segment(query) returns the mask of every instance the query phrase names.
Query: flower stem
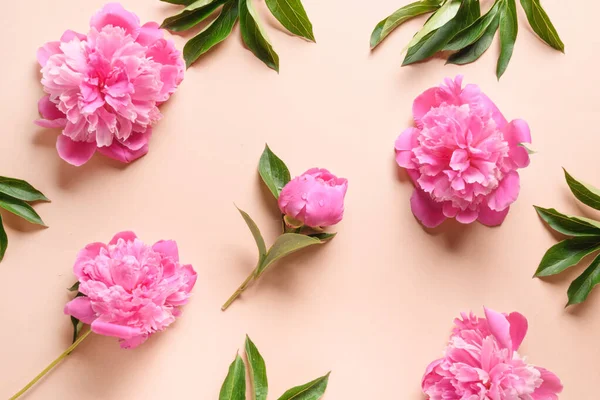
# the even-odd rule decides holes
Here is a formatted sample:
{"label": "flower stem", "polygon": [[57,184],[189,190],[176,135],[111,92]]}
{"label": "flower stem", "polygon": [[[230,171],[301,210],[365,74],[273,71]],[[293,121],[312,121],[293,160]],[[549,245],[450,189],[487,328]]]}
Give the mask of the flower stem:
{"label": "flower stem", "polygon": [[51,363],[39,374],[17,393],[8,400],[14,400],[18,398],[22,395],[34,385],[75,349],[91,332],[91,329],[90,329],[79,337],[71,346],[56,359]]}
{"label": "flower stem", "polygon": [[252,272],[240,286],[226,302],[222,307],[221,309],[222,311],[226,311],[229,306],[243,293],[253,280],[255,278],[256,270],[253,270]]}

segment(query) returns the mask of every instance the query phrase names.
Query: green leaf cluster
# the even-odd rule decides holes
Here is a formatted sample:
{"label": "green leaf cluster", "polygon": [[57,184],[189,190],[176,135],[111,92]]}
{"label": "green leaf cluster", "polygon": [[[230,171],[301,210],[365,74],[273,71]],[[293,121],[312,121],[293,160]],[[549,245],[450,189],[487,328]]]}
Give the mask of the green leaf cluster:
{"label": "green leaf cluster", "polygon": [[[498,30],[501,49],[497,64],[496,74],[499,79],[505,72],[512,56],[518,32],[518,24],[516,0],[496,0],[490,10],[481,16],[480,0],[420,0],[404,6],[377,24],[371,35],[370,45],[373,50],[395,29],[412,18],[429,13],[433,13],[421,29],[415,35],[407,47],[407,53],[403,62],[403,66],[423,61],[440,52],[451,52],[446,63],[461,65],[473,62],[480,58],[490,46]],[[520,0],[531,27],[541,40],[559,51],[564,52],[564,45],[539,0]]]}
{"label": "green leaf cluster", "polygon": [[[266,400],[268,392],[268,382],[265,362],[263,358],[255,345],[247,335],[245,345],[245,350],[248,367],[248,374],[250,379],[251,385],[252,400]],[[220,391],[219,400],[246,400],[246,366],[241,356],[237,354],[234,360],[231,364],[227,375]],[[330,373],[303,385],[292,388],[285,392],[278,400],[318,400],[323,396],[326,390]]]}
{"label": "green leaf cluster", "polygon": [[[161,27],[176,32],[185,31],[195,27],[212,16],[217,17],[205,27],[193,38],[188,41],[184,47],[183,55],[188,68],[204,54],[229,36],[239,19],[241,34],[244,43],[250,51],[270,68],[279,71],[279,58],[272,46],[255,10],[250,0],[161,0],[169,3],[187,6],[180,13],[164,20]],[[266,0],[266,5],[275,18],[291,33],[315,43],[312,25],[300,0]]]}
{"label": "green leaf cluster", "polygon": [[[283,232],[275,241],[271,247],[267,249],[265,241],[260,230],[249,214],[237,208],[252,234],[258,249],[258,260],[255,268],[246,280],[222,307],[224,312],[238,296],[253,282],[260,278],[274,263],[295,252],[311,246],[323,244],[335,237],[336,233],[326,233],[302,226],[292,226],[285,222],[286,218],[282,214],[282,222]],[[259,162],[258,171],[264,183],[276,199],[278,199],[282,189],[292,179],[289,170],[285,163],[266,145]]]}
{"label": "green leaf cluster", "polygon": [[[600,250],[600,222],[589,218],[565,215],[552,208],[548,209],[534,206],[538,214],[553,230],[569,237],[548,249],[541,261],[535,273],[536,278],[559,274],[568,268],[577,264],[585,257]],[[580,276],[572,282],[568,289],[568,301],[567,306],[580,303],[586,300],[593,288],[600,283],[600,254],[596,254],[595,258]],[[565,178],[570,189],[577,199],[596,210],[600,210],[600,190],[590,185],[577,180],[565,170]]]}
{"label": "green leaf cluster", "polygon": [[[27,182],[23,180],[0,176],[0,208],[12,213],[25,220],[31,223],[39,225],[46,226],[40,217],[29,203],[40,201],[50,202],[50,200],[42,193]],[[8,246],[8,238],[2,222],[2,217],[0,214],[0,261],[2,261]]]}

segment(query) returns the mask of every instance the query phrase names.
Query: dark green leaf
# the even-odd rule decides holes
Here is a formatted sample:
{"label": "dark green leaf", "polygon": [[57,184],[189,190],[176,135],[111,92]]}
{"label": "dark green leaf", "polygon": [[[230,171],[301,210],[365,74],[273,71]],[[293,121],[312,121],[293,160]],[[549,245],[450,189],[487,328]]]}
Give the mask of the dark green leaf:
{"label": "dark green leaf", "polygon": [[399,9],[383,20],[379,22],[372,33],[370,41],[370,45],[372,49],[378,45],[394,30],[402,24],[410,19],[423,14],[434,11],[440,8],[440,0],[421,0],[407,5]]}
{"label": "dark green leaf", "polygon": [[80,290],[79,289],[80,282],[79,281],[75,282],[70,288],[66,289],[72,292]]}
{"label": "dark green leaf", "polygon": [[220,6],[228,0],[200,0],[187,7],[179,14],[165,19],[161,26],[161,28],[179,32],[180,31],[184,31],[197,25],[208,17]]}
{"label": "dark green leaf", "polygon": [[188,68],[203,54],[219,43],[226,39],[230,34],[238,18],[238,5],[237,1],[231,1],[224,5],[218,18],[213,21],[212,23],[196,36],[187,42],[184,48],[183,53],[186,64]]}
{"label": "dark green leaf", "polygon": [[542,40],[552,47],[564,53],[564,45],[559,36],[549,17],[541,5],[539,0],[521,0],[521,4],[524,9],[531,27]]}
{"label": "dark green leaf", "polygon": [[259,263],[261,263],[267,253],[266,245],[263,237],[257,225],[248,214],[244,211],[238,208],[238,210],[242,216],[250,230],[255,240],[259,253]]}
{"label": "dark green leaf", "polygon": [[0,193],[0,207],[34,224],[45,225],[40,217],[30,205],[21,200],[15,199],[6,195]]}
{"label": "dark green leaf", "polygon": [[500,38],[501,48],[497,66],[496,74],[498,79],[503,75],[507,68],[513,53],[514,47],[518,33],[518,20],[515,0],[503,0],[500,21]]}
{"label": "dark green leaf", "polygon": [[534,276],[541,277],[555,275],[576,264],[581,261],[584,257],[600,249],[600,237],[581,236],[565,240],[553,246],[546,252]]}
{"label": "dark green leaf", "polygon": [[0,193],[3,193],[14,198],[29,202],[36,201],[50,201],[45,195],[36,189],[26,181],[17,179],[0,176]]}
{"label": "dark green leaf", "polygon": [[316,233],[312,234],[309,234],[308,236],[319,239],[319,240],[324,241],[328,241],[334,238],[337,234],[338,233]]}
{"label": "dark green leaf", "polygon": [[547,209],[536,206],[534,207],[541,218],[553,229],[558,232],[568,236],[600,235],[600,223],[592,220],[588,220],[578,217],[574,217],[563,214],[554,209]]}
{"label": "dark green leaf", "polygon": [[444,48],[454,37],[460,31],[475,21],[480,15],[480,8],[478,0],[463,0],[455,17],[438,29],[425,36],[420,42],[409,48],[402,65],[404,66],[425,60]]}
{"label": "dark green leaf", "polygon": [[282,258],[292,253],[310,246],[325,243],[318,239],[301,234],[291,233],[285,233],[278,237],[275,242],[269,250],[265,259],[259,267],[256,275],[259,276],[272,264]]}
{"label": "dark green leaf", "polygon": [[568,301],[567,306],[580,303],[586,300],[586,299],[594,287],[600,283],[600,256],[597,256],[591,263],[589,267],[576,279],[571,284],[568,289]]}
{"label": "dark green leaf", "polygon": [[268,384],[265,361],[254,344],[247,335],[245,346],[250,376],[252,384],[252,400],[267,400]]}
{"label": "dark green leaf", "polygon": [[83,327],[83,323],[75,317],[71,316],[70,318],[73,326],[73,332],[72,343],[74,343],[77,339],[81,330]]}
{"label": "dark green leaf", "polygon": [[488,28],[496,22],[499,12],[501,2],[497,2],[487,13],[479,18],[470,25],[458,33],[444,48],[444,50],[454,51],[458,51],[478,41],[488,30]]}
{"label": "dark green leaf", "polygon": [[8,244],[8,240],[6,232],[4,228],[2,218],[0,214],[0,260],[1,262],[5,254]]}
{"label": "dark green leaf", "polygon": [[271,151],[267,144],[260,158],[258,170],[263,181],[275,197],[277,200],[282,189],[291,179],[290,173],[284,162]]}
{"label": "dark green leaf", "polygon": [[235,359],[232,363],[229,368],[228,374],[220,390],[219,400],[245,400],[246,389],[245,366],[242,358],[237,354]]}
{"label": "dark green leaf", "polygon": [[566,180],[574,196],[585,204],[597,210],[600,210],[600,191],[594,187],[577,180],[570,175],[565,169],[564,171]]}
{"label": "dark green leaf", "polygon": [[462,65],[473,62],[480,58],[490,46],[493,41],[494,37],[499,25],[499,15],[497,15],[482,36],[474,43],[453,54],[448,58],[447,63],[451,64]]}
{"label": "dark green leaf", "polygon": [[269,67],[279,72],[279,58],[273,49],[264,31],[259,23],[258,17],[252,5],[250,0],[239,0],[239,15],[242,38],[248,49],[254,53],[256,57],[265,63]]}
{"label": "dark green leaf", "polygon": [[326,390],[330,373],[304,385],[293,388],[285,392],[278,400],[317,400],[321,398],[324,394]]}
{"label": "dark green leaf", "polygon": [[430,16],[424,25],[414,36],[402,52],[406,51],[408,48],[412,47],[418,43],[429,34],[441,27],[455,17],[461,5],[461,0],[451,0],[445,2],[437,11]]}
{"label": "dark green leaf", "polygon": [[198,0],[159,0],[161,1],[173,4],[179,5],[183,5],[188,6],[196,2]]}
{"label": "dark green leaf", "polygon": [[312,25],[300,0],[266,0],[266,4],[271,12],[280,23],[293,34],[303,37],[311,41],[315,42]]}

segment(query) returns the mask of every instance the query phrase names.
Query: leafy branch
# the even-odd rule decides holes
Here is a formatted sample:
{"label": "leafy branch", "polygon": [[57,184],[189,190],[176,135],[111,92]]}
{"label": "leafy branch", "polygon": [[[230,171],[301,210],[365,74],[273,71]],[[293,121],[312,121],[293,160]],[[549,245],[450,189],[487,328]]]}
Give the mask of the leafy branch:
{"label": "leafy branch", "polygon": [[[473,62],[480,58],[490,46],[497,31],[499,31],[500,43],[501,48],[496,71],[498,79],[504,74],[511,59],[518,32],[518,24],[516,0],[496,0],[490,10],[481,16],[480,0],[420,0],[403,7],[378,23],[371,35],[370,45],[373,50],[394,30],[407,21],[415,17],[429,13],[433,13],[408,44],[403,66],[423,61],[440,52],[450,52],[447,63],[461,65]],[[530,25],[539,38],[553,48],[564,53],[564,45],[550,19],[538,0],[520,0]]]}
{"label": "leafy branch", "polygon": [[[272,46],[253,6],[251,0],[160,0],[169,3],[186,6],[181,12],[164,20],[161,27],[176,32],[185,31],[195,27],[212,16],[218,16],[198,34],[187,42],[182,53],[188,68],[204,54],[229,36],[239,19],[241,34],[244,43],[250,51],[270,68],[279,71],[279,58]],[[266,0],[266,5],[274,17],[291,33],[315,43],[312,25],[300,0]]]}

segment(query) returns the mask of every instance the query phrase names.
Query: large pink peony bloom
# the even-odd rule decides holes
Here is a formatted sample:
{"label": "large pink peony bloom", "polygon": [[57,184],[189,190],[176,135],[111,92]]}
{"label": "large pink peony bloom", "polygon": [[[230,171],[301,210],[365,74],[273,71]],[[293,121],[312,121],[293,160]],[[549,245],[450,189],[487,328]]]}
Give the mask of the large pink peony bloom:
{"label": "large pink peony bloom", "polygon": [[517,351],[526,334],[528,326],[526,318],[522,315],[515,312],[508,315],[502,314],[489,309],[485,309],[486,318],[479,318],[472,314],[463,314],[461,319],[455,319],[455,326],[444,357],[431,363],[427,368],[422,383],[423,392],[433,400],[556,400],[563,387],[558,377],[546,369],[527,364]]}
{"label": "large pink peony bloom", "polygon": [[281,192],[279,198],[278,203],[282,213],[311,227],[324,227],[336,224],[342,220],[344,212],[344,200],[349,182],[345,179],[337,177],[325,169],[312,168],[301,175],[288,182]]}
{"label": "large pink peony bloom", "polygon": [[470,84],[462,89],[462,77],[458,76],[454,81],[446,78],[445,85],[429,89],[414,100],[413,113],[416,126],[406,129],[395,142],[397,164],[406,169],[416,188],[410,201],[413,214],[427,227],[439,226],[446,218],[455,218],[462,223],[471,223],[477,220],[486,225],[492,226],[501,224],[509,211],[509,207],[518,197],[520,186],[517,169],[529,165],[528,151],[519,144],[531,142],[529,127],[524,120],[515,120],[508,123],[494,103],[475,85]]}
{"label": "large pink peony bloom", "polygon": [[166,329],[181,313],[179,307],[187,303],[192,289],[196,281],[197,275],[192,265],[180,265],[177,244],[173,241],[160,241],[152,246],[147,246],[131,232],[120,232],[107,245],[102,243],[93,243],[87,246],[78,254],[74,267],[74,272],[80,282],[79,291],[86,296],[76,298],[66,304],[64,312],[90,325],[93,332],[103,335],[119,337],[123,348],[132,348],[142,344],[152,333]]}
{"label": "large pink peony bloom", "polygon": [[59,41],[47,43],[37,51],[37,59],[41,66],[43,89],[48,94],[39,101],[38,106],[42,119],[35,122],[42,127],[64,129],[57,141],[57,149],[61,158],[74,165],[82,165],[92,157],[96,150],[109,157],[128,163],[146,154],[152,130],[151,126],[162,117],[157,106],[169,99],[183,79],[184,65],[180,52],[176,50],[172,41],[163,39],[163,32],[156,23],[150,22],[141,26],[137,16],[116,3],[110,3],[92,17],[90,22],[91,30],[86,36],[69,30],[65,32]]}

